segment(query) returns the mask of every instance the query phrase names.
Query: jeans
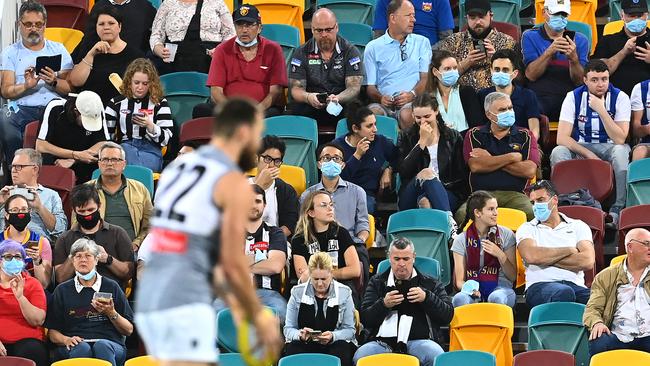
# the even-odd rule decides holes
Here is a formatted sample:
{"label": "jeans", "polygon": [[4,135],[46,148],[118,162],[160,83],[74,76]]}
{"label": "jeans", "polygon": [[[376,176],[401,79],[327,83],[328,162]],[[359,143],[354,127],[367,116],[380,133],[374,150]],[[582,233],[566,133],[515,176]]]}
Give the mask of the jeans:
{"label": "jeans", "polygon": [[614,350],[623,349],[628,349],[646,352],[650,352],[650,336],[640,338],[636,338],[632,341],[628,343],[621,342],[613,333],[609,334],[603,333],[600,337],[589,342],[589,347],[590,355],[592,356],[598,353]]}
{"label": "jeans", "polygon": [[37,106],[19,106],[19,110],[15,113],[6,106],[0,110],[0,142],[2,143],[5,160],[9,163],[13,160],[14,152],[23,147],[23,138],[26,125],[33,121],[42,119],[45,107]]}
{"label": "jeans", "polygon": [[[257,289],[256,292],[257,296],[262,304],[272,309],[279,318],[280,318],[281,326],[284,326],[287,309],[287,303],[284,297],[278,292],[274,290],[264,289]],[[213,307],[217,313],[221,310],[227,308],[225,303],[222,299],[218,298],[213,302]]]}
{"label": "jeans", "polygon": [[[601,159],[610,162],[613,168],[616,186],[616,200],[612,207],[616,209],[616,212],[620,211],[625,205],[626,201],[626,192],[627,172],[631,150],[628,144],[619,145],[611,143],[580,143],[580,145],[597,155]],[[564,146],[558,146],[553,149],[550,158],[552,168],[559,162],[569,160],[580,158],[581,157]]]}
{"label": "jeans", "polygon": [[121,145],[125,151],[127,165],[136,165],[146,167],[150,169],[154,172],[159,172],[162,170],[163,156],[160,147],[148,140],[144,139],[133,139],[121,143]]}
{"label": "jeans", "polygon": [[108,340],[103,339],[95,342],[82,342],[68,350],[67,350],[65,346],[57,348],[57,352],[65,359],[80,358],[95,358],[104,360],[110,362],[114,366],[121,366],[124,364],[126,357],[126,347],[118,343]]}
{"label": "jeans", "polygon": [[556,282],[539,282],[532,285],[526,290],[525,298],[527,303],[531,308],[537,305],[553,302],[576,302],[586,304],[589,299],[590,293],[590,289],[585,287],[579,286],[569,281],[558,281]]}
{"label": "jeans", "polygon": [[[418,358],[421,366],[433,366],[435,358],[444,352],[442,348],[434,341],[426,339],[420,340],[412,340],[407,342],[407,353]],[[354,363],[356,364],[360,358],[377,354],[390,353],[393,351],[383,342],[372,341],[361,346],[356,352],[353,358]]]}
{"label": "jeans", "polygon": [[442,183],[438,179],[434,179],[419,181],[414,178],[401,190],[399,197],[398,205],[400,211],[417,208],[419,200],[424,197],[428,199],[431,205],[431,208],[449,212],[451,211],[449,196]]}
{"label": "jeans", "polygon": [[367,206],[368,214],[374,214],[376,207],[376,200],[375,196],[368,193],[366,193],[367,202]]}
{"label": "jeans", "polygon": [[[502,207],[520,210],[525,213],[528,221],[532,220],[534,217],[530,200],[526,195],[520,192],[512,191],[490,191],[489,193],[493,195],[497,199],[498,207]],[[466,222],[464,221],[467,214],[466,209],[466,203],[463,203],[455,214],[455,219],[459,226]]]}
{"label": "jeans", "polygon": [[[501,287],[497,287],[488,297],[488,302],[490,303],[503,304],[512,307],[514,307],[516,300],[516,294],[512,288]],[[456,307],[469,304],[480,302],[480,299],[475,299],[464,293],[460,292],[453,296],[452,301],[453,307]]]}

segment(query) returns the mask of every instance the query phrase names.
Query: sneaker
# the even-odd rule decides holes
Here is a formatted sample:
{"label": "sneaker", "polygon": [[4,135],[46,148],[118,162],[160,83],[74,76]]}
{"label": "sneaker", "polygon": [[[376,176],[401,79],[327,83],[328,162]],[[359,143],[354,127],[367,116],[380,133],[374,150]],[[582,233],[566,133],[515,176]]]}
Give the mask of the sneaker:
{"label": "sneaker", "polygon": [[450,211],[449,213],[449,219],[450,239],[450,244],[453,243],[458,234],[457,235],[458,226],[456,222],[453,217],[452,213]]}
{"label": "sneaker", "polygon": [[606,229],[614,230],[618,230],[619,217],[620,209],[613,207],[612,207],[609,212],[605,219],[606,223],[605,225]]}

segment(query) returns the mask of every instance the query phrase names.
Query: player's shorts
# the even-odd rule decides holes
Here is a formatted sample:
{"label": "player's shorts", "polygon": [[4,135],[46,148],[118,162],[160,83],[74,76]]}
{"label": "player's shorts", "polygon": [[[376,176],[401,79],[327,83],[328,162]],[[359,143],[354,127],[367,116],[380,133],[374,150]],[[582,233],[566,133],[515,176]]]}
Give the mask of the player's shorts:
{"label": "player's shorts", "polygon": [[146,346],[148,354],[157,359],[168,361],[180,361],[210,363],[217,362],[219,353],[217,346],[216,314],[210,304],[197,303],[153,312],[136,313],[135,320],[138,331]]}

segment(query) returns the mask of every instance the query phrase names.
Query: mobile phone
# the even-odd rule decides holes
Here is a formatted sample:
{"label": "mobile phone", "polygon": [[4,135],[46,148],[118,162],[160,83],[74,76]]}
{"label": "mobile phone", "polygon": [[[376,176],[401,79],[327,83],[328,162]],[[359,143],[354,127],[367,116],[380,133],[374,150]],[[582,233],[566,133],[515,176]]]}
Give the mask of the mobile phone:
{"label": "mobile phone", "polygon": [[326,103],[327,99],[327,93],[318,93],[316,96],[318,101],[321,103]]}
{"label": "mobile phone", "polygon": [[39,242],[37,241],[28,241],[26,244],[27,248],[29,249],[38,250],[39,244]]}
{"label": "mobile phone", "polygon": [[473,44],[475,50],[476,49],[486,54],[487,54],[487,52],[485,46],[484,41],[480,39],[474,39],[472,40]]}
{"label": "mobile phone", "polygon": [[98,302],[105,303],[110,303],[110,302],[112,299],[112,293],[102,292],[95,292],[93,296],[93,300],[97,300]]}
{"label": "mobile phone", "polygon": [[137,113],[133,113],[133,117],[136,117],[141,119],[145,118],[146,115],[145,114],[140,112],[135,112]]}
{"label": "mobile phone", "polygon": [[317,339],[316,338],[320,336],[322,333],[323,332],[318,330],[308,331],[309,338],[315,341],[317,341]]}
{"label": "mobile phone", "polygon": [[401,294],[405,297],[407,296],[409,291],[411,287],[411,283],[410,280],[396,280],[396,288],[399,292]]}
{"label": "mobile phone", "polygon": [[60,53],[59,55],[47,56],[38,56],[36,59],[36,63],[34,71],[38,76],[44,67],[49,67],[52,71],[57,72],[61,70],[61,61],[62,57]]}
{"label": "mobile phone", "polygon": [[645,36],[638,36],[636,39],[636,47],[639,47],[646,48],[646,42],[648,42],[648,38],[647,35],[643,35]]}
{"label": "mobile phone", "polygon": [[34,194],[27,189],[28,188],[15,187],[10,190],[10,196],[16,195],[20,195],[24,197],[28,200],[30,201],[34,200]]}
{"label": "mobile phone", "polygon": [[575,40],[576,31],[565,30],[564,34],[565,38],[567,37],[571,39],[571,40]]}

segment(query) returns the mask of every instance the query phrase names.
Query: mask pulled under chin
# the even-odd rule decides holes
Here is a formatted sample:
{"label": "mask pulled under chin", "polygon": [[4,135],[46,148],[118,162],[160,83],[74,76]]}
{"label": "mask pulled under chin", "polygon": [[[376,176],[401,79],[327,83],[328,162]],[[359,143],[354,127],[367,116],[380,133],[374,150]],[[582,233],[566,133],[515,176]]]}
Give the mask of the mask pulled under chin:
{"label": "mask pulled under chin", "polygon": [[258,40],[256,36],[251,42],[247,43],[242,42],[239,38],[236,38],[235,41],[237,44],[243,47],[248,48],[255,46],[258,42]]}

